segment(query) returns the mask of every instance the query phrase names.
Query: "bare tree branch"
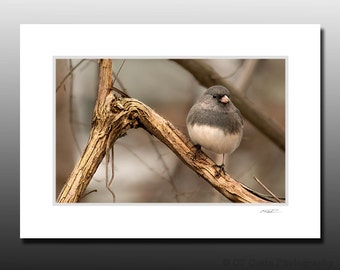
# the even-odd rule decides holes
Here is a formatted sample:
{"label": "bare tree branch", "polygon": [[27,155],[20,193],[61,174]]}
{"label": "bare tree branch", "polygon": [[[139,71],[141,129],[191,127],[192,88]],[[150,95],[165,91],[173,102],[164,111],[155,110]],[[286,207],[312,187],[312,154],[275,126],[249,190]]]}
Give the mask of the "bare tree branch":
{"label": "bare tree branch", "polygon": [[131,128],[143,128],[151,134],[156,137],[171,149],[184,163],[195,171],[218,191],[233,202],[258,203],[271,202],[271,200],[266,198],[261,197],[251,192],[241,184],[229,175],[221,173],[219,167],[206,155],[202,152],[197,153],[196,148],[188,138],[173,126],[170,122],[163,118],[150,108],[138,100],[131,98],[116,98],[113,93],[109,90],[112,83],[112,64],[111,60],[102,60],[97,102],[94,111],[92,130],[86,147],[82,156],[69,177],[57,199],[57,203],[73,203],[78,202],[92,178],[99,165],[107,152],[118,139],[126,134],[127,130]]}
{"label": "bare tree branch", "polygon": [[[99,125],[94,126],[89,142],[81,159],[65,186],[68,187],[76,186],[76,192],[72,192],[68,194],[62,192],[58,199],[58,202],[77,202],[80,196],[87,186],[91,179],[94,172],[94,168],[98,166],[106,151],[106,144],[112,145],[118,138],[124,135],[129,128],[133,128],[142,127],[150,133],[155,136],[165,144],[186,164],[193,169],[216,189],[225,196],[231,200],[237,202],[266,202],[266,200],[260,198],[244,189],[237,181],[227,174],[220,174],[220,170],[213,161],[202,152],[197,155],[195,159],[196,149],[187,137],[186,137],[169,122],[160,116],[150,108],[139,101],[131,98],[125,98],[116,100],[111,93],[107,98],[106,107],[106,113],[107,119],[103,119],[103,123]],[[69,180],[73,178],[77,180]]]}
{"label": "bare tree branch", "polygon": [[108,96],[111,91],[111,89],[113,81],[112,74],[113,69],[112,64],[112,60],[108,59],[102,59],[104,60],[100,60],[100,78],[99,82],[98,93],[94,112],[93,121],[96,121],[96,116],[100,116],[101,112],[97,110],[101,110],[105,107],[103,106],[107,96]]}

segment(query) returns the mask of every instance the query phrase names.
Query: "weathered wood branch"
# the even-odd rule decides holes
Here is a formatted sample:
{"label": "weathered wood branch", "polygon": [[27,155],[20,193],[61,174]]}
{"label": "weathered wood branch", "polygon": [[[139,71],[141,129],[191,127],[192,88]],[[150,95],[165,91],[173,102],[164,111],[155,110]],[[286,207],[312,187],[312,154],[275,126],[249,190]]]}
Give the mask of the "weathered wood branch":
{"label": "weathered wood branch", "polygon": [[184,163],[195,171],[218,191],[233,202],[258,203],[271,202],[271,200],[253,192],[227,174],[220,173],[220,168],[206,155],[202,152],[196,153],[196,148],[188,138],[173,126],[170,122],[163,118],[150,108],[138,100],[131,98],[116,98],[110,89],[112,82],[112,62],[109,60],[102,60],[97,102],[94,111],[92,128],[88,142],[81,158],[75,167],[59,195],[57,201],[59,203],[73,203],[78,202],[88,185],[102,160],[108,151],[119,138],[125,135],[129,128],[143,128],[151,134],[156,137],[171,149]]}
{"label": "weathered wood branch", "polygon": [[107,114],[106,118],[102,118],[94,123],[91,131],[89,140],[81,158],[73,170],[70,176],[59,195],[57,201],[59,203],[74,203],[79,201],[79,199],[85,190],[92,178],[105,155],[107,149],[109,149],[120,134],[115,132],[112,128],[112,124],[115,123],[120,126],[118,127],[123,133],[124,129],[124,123],[115,122],[114,114]]}
{"label": "weathered wood branch", "polygon": [[238,91],[234,86],[229,83],[224,79],[211,67],[205,63],[199,60],[183,59],[171,59],[190,72],[196,79],[200,84],[208,88],[214,85],[222,85],[226,87],[230,90],[232,100],[235,105],[241,112],[244,117],[265,135],[280,148],[285,152],[285,131],[268,115],[267,115],[260,109],[250,100],[248,99],[242,91]]}
{"label": "weathered wood branch", "polygon": [[[196,152],[196,148],[188,138],[171,124],[170,122],[163,118],[150,108],[136,99],[122,99],[112,103],[112,111],[116,111],[116,113],[122,113],[122,110],[130,112],[125,116],[132,121],[136,121],[130,124],[133,127],[141,127],[148,131],[152,135],[156,137],[166,145],[187,165],[195,171],[208,182],[217,190],[232,201],[237,202],[246,202],[250,203],[267,201],[249,192],[242,185],[227,174],[224,175],[220,173],[220,168],[206,155],[201,151],[198,155]],[[124,122],[128,121],[126,119],[120,119]]]}
{"label": "weathered wood branch", "polygon": [[110,132],[112,122],[107,112],[105,105],[106,97],[109,95],[113,80],[112,75],[112,60],[108,59],[100,60],[100,74],[97,98],[92,119],[92,129],[88,143],[81,158],[73,170],[70,176],[59,195],[57,199],[58,202],[77,202],[95,173],[105,154],[101,149],[107,149],[107,146],[111,144],[109,139],[113,136]]}
{"label": "weathered wood branch", "polygon": [[110,93],[105,102],[105,116],[93,126],[89,141],[84,153],[64,187],[58,198],[58,203],[68,203],[77,202],[91,180],[94,173],[105,155],[107,147],[109,147],[120,137],[125,135],[128,129],[133,128],[143,128],[156,137],[169,147],[183,162],[194,170],[217,190],[232,201],[236,202],[255,203],[260,203],[269,201],[250,192],[239,183],[227,174],[219,174],[220,170],[212,160],[202,152],[195,156],[196,148],[187,137],[174,127],[171,123],[160,116],[150,108],[139,101],[131,98],[117,99]]}

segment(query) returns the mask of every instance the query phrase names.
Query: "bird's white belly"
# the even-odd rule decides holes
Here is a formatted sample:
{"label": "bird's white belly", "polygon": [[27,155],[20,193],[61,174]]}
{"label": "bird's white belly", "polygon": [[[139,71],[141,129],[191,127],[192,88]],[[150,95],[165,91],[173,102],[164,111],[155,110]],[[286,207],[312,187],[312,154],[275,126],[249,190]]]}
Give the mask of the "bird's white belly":
{"label": "bird's white belly", "polygon": [[233,152],[239,145],[241,141],[242,136],[242,132],[237,134],[225,134],[222,130],[215,127],[211,127],[206,125],[200,125],[194,124],[196,125],[188,125],[188,129],[189,135],[191,139],[194,143],[202,146],[202,147],[219,154],[225,153],[229,154]]}

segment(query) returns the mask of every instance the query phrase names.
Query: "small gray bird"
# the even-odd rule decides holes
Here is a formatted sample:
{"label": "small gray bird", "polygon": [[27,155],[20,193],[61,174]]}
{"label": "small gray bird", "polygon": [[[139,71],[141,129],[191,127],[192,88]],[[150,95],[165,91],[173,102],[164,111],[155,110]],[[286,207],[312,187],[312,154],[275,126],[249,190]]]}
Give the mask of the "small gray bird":
{"label": "small gray bird", "polygon": [[240,144],[243,133],[243,120],[240,112],[231,101],[229,97],[230,94],[228,89],[220,85],[216,85],[209,88],[198,100],[189,111],[186,121],[188,132],[191,139],[198,147],[198,152],[201,146],[206,149],[219,154],[223,154],[223,160],[220,166],[221,169],[224,173],[224,159],[226,153],[228,155],[235,151]]}

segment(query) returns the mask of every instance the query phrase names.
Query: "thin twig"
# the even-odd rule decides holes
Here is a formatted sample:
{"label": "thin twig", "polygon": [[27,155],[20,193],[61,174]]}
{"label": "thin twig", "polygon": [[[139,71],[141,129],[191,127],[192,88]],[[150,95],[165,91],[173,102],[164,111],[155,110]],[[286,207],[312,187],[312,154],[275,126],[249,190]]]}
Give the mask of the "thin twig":
{"label": "thin twig", "polygon": [[109,178],[108,171],[110,156],[110,142],[109,139],[107,144],[106,151],[106,156],[105,154],[106,160],[106,187],[107,189],[111,194],[113,198],[113,204],[115,201],[115,194],[111,188],[110,186],[111,186],[114,176],[114,159],[113,152],[114,154],[113,147],[112,145],[111,150],[112,148],[111,162],[111,177],[109,181]]}
{"label": "thin twig", "polygon": [[122,97],[126,97],[130,98],[130,96],[125,92],[124,92],[121,90],[115,87],[111,87],[111,91],[112,90],[116,92],[122,96]]}
{"label": "thin twig", "polygon": [[[126,89],[119,78],[119,74],[126,60],[124,59],[121,64],[117,72],[117,74],[114,73],[114,71],[113,71],[114,81],[113,81],[111,89],[116,92],[120,94],[123,97],[131,97],[128,94]],[[119,89],[114,86],[116,80],[120,86],[123,89],[121,90]]]}
{"label": "thin twig", "polygon": [[[75,143],[77,149],[79,153],[80,155],[81,153],[81,149],[77,139],[75,129],[73,123],[74,123],[73,118],[73,78],[73,72],[77,67],[78,66],[73,67],[71,58],[69,61],[69,66],[71,71],[69,72],[68,76],[71,76],[70,90],[69,97],[69,119],[71,130],[71,134]],[[79,64],[78,65],[79,67]]]}
{"label": "thin twig", "polygon": [[136,157],[137,159],[151,171],[156,174],[162,179],[166,181],[168,181],[169,180],[158,171],[156,170],[151,166],[134,151],[132,150],[126,145],[119,142],[116,143],[123,147]]}
{"label": "thin twig", "polygon": [[[170,172],[170,170],[163,158],[158,148],[152,138],[149,135],[149,140],[162,164],[169,178],[169,179],[166,180],[169,182],[175,193],[177,194],[178,193],[176,186],[174,182],[174,179]],[[177,195],[175,197],[175,198],[178,203],[178,200]]]}
{"label": "thin twig", "polygon": [[114,148],[112,145],[111,150],[111,178],[109,182],[109,186],[111,186],[112,183],[114,178]]}
{"label": "thin twig", "polygon": [[74,66],[64,78],[60,83],[56,90],[57,92],[59,89],[67,79],[80,64],[86,60],[87,59],[82,59],[78,64]]}
{"label": "thin twig", "polygon": [[261,186],[263,188],[278,202],[281,203],[280,199],[265,186],[255,175],[254,178]]}
{"label": "thin twig", "polygon": [[81,199],[85,198],[86,196],[94,192],[98,192],[97,191],[95,188],[94,190],[92,190],[86,193],[81,196]]}
{"label": "thin twig", "polygon": [[118,77],[121,70],[126,60],[127,59],[123,59],[123,60],[117,72],[117,75],[116,73],[115,75],[113,71],[114,78],[115,77],[113,82],[112,84],[114,87],[114,85],[116,81],[117,79],[118,81]]}

